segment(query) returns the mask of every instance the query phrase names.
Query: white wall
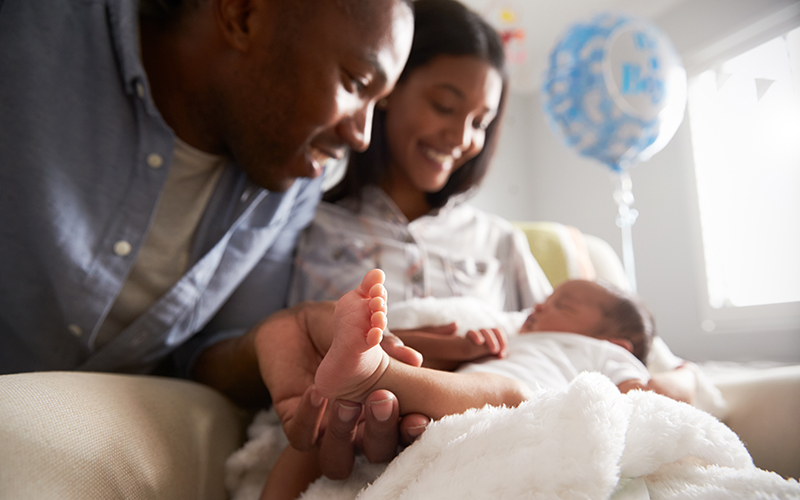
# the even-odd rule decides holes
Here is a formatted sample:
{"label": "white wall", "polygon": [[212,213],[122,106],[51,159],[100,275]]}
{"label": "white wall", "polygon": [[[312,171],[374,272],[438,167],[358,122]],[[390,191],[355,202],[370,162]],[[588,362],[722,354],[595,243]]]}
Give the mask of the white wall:
{"label": "white wall", "polygon": [[[703,268],[689,123],[687,118],[669,144],[649,161],[631,170],[635,203],[640,215],[633,232],[639,293],[655,315],[659,331],[676,354],[694,360],[768,360],[800,362],[800,325],[780,331],[752,331],[744,333],[707,333],[701,329]],[[615,225],[616,205],[612,198],[613,178],[609,170],[598,162],[578,156],[555,136],[546,122],[537,93],[512,93],[496,160],[481,190],[471,201],[477,206],[512,220],[552,220],[576,226],[585,232],[605,238],[621,254],[620,229]],[[702,49],[739,31],[753,21],[797,5],[793,0],[689,0],[654,19],[670,36],[686,61],[699,68],[707,54]]]}

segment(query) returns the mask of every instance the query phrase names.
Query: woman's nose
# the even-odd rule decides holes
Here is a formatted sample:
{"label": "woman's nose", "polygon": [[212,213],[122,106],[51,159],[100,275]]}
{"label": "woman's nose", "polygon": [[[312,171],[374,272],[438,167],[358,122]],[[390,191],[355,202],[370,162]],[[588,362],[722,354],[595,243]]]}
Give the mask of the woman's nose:
{"label": "woman's nose", "polygon": [[469,150],[473,142],[472,129],[470,119],[461,120],[457,118],[455,118],[449,129],[450,146],[454,147],[458,147],[463,151]]}

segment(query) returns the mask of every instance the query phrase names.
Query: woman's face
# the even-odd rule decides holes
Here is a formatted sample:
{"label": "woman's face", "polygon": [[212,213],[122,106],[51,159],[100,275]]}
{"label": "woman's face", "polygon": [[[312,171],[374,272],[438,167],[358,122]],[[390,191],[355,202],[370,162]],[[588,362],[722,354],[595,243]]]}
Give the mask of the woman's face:
{"label": "woman's face", "polygon": [[502,89],[502,79],[498,71],[487,62],[474,56],[456,56],[442,55],[417,68],[401,82],[387,99],[386,134],[392,156],[391,181],[393,187],[403,186],[426,193],[436,192],[443,188],[452,173],[478,154],[483,149],[487,127],[497,115]]}

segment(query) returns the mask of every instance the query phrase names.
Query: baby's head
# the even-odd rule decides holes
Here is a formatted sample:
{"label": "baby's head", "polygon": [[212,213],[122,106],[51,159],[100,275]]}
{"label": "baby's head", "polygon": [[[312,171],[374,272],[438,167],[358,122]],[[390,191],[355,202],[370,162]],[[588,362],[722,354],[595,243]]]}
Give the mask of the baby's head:
{"label": "baby's head", "polygon": [[526,320],[520,332],[569,332],[610,341],[627,349],[643,362],[648,354],[654,333],[653,318],[637,297],[609,284],[583,280],[571,280],[560,284],[545,302],[537,305]]}

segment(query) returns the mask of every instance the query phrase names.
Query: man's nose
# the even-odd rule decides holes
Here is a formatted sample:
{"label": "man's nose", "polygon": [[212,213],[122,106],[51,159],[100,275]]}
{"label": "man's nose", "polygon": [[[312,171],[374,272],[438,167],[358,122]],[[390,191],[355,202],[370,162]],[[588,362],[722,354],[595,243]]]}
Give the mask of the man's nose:
{"label": "man's nose", "polygon": [[350,148],[358,152],[363,152],[368,148],[371,139],[372,119],[374,108],[374,101],[370,101],[341,122],[339,133]]}

